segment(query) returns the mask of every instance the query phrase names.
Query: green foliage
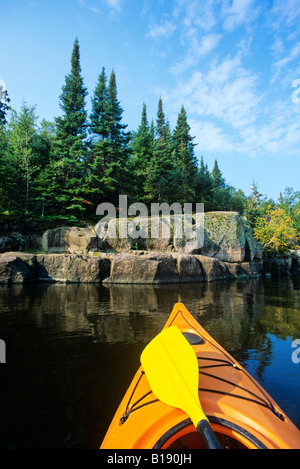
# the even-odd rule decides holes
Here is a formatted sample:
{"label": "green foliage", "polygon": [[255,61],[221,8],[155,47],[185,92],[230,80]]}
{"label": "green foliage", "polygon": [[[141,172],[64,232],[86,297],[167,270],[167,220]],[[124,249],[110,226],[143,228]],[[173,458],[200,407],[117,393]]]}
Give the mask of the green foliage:
{"label": "green foliage", "polygon": [[262,243],[266,251],[272,253],[284,253],[294,246],[297,234],[290,216],[286,213],[284,209],[279,207],[274,208],[270,206],[265,212],[257,221],[254,230],[255,237]]}
{"label": "green foliage", "polygon": [[122,117],[123,111],[118,100],[117,91],[116,78],[113,70],[111,74],[108,86],[104,67],[98,78],[98,80],[92,100],[92,111],[90,117],[90,127],[91,137],[89,145],[89,152],[87,155],[87,168],[85,182],[85,191],[88,204],[95,209],[95,205],[103,201],[108,201],[117,204],[119,194],[127,194],[129,190],[130,180],[129,167],[128,163],[129,157],[129,151],[130,133],[126,131],[127,125],[122,123]]}
{"label": "green foliage", "polygon": [[253,227],[255,226],[258,219],[262,214],[262,200],[263,196],[259,191],[257,184],[256,184],[254,180],[251,187],[251,193],[246,203],[246,208],[245,213],[247,217],[248,220]]}
{"label": "green foliage", "polygon": [[120,194],[127,194],[129,202],[141,201],[149,205],[153,202],[181,203],[194,202],[204,203],[206,211],[237,211],[244,214],[254,229],[255,235],[264,245],[267,250],[283,252],[299,240],[300,222],[300,193],[288,187],[281,195],[277,204],[264,198],[254,182],[249,198],[240,190],[228,185],[216,159],[211,172],[202,157],[198,163],[195,153],[194,137],[191,136],[186,111],[181,107],[173,132],[164,114],[162,98],[158,102],[156,121],[149,123],[146,104],[143,105],[140,125],[136,131],[129,132],[123,121],[123,110],[118,99],[116,77],[113,69],[108,81],[104,66],[99,75],[91,100],[91,113],[87,116],[86,105],[87,90],[81,73],[79,43],[76,38],[73,46],[70,72],[66,77],[59,100],[62,114],[52,122],[38,121],[35,108],[23,103],[19,113],[10,109],[7,91],[0,102],[0,218],[51,224],[79,224],[96,219],[96,207],[102,202],[109,202],[117,206]]}
{"label": "green foliage", "polygon": [[156,126],[156,137],[154,141],[154,146],[153,153],[146,172],[146,178],[144,188],[147,200],[149,203],[154,202],[162,203],[163,202],[171,203],[177,200],[178,193],[177,190],[180,183],[180,172],[178,166],[176,165],[175,152],[170,128],[164,114],[162,100],[160,99],[158,104],[158,108]]}
{"label": "green foliage", "polygon": [[300,191],[294,191],[294,189],[288,186],[280,195],[278,203],[278,206],[284,209],[285,212],[290,216],[292,221],[292,225],[296,232],[297,241],[300,241]]}
{"label": "green foliage", "polygon": [[180,180],[178,188],[178,202],[193,201],[196,199],[196,178],[198,170],[197,160],[194,151],[195,144],[193,143],[194,137],[190,137],[190,127],[187,120],[186,112],[183,106],[178,116],[177,123],[173,135],[173,141],[175,152],[176,164],[180,174]]}
{"label": "green foliage", "polygon": [[137,200],[143,202],[147,201],[147,197],[145,193],[145,188],[148,172],[148,168],[153,156],[155,141],[155,131],[153,122],[149,125],[147,114],[147,109],[146,104],[143,104],[141,122],[137,131],[132,133],[132,157],[130,160],[130,169],[133,176],[132,185],[132,194],[136,201]]}
{"label": "green foliage", "polygon": [[10,99],[7,91],[1,91],[0,94],[0,127],[3,126],[5,126],[7,122],[7,114],[10,109],[11,109],[9,105],[10,101]]}
{"label": "green foliage", "polygon": [[84,160],[86,147],[85,142],[87,135],[87,114],[85,108],[85,99],[87,94],[87,90],[84,86],[83,79],[81,74],[79,44],[77,38],[74,43],[71,60],[71,70],[70,74],[66,76],[65,81],[60,98],[60,106],[63,112],[62,116],[56,118],[56,136],[54,141],[52,166],[47,177],[51,179],[51,191],[54,192],[56,203],[61,214],[79,217],[85,212],[83,187],[84,168],[85,164]]}
{"label": "green foliage", "polygon": [[245,214],[253,229],[256,239],[261,242],[266,253],[271,255],[284,254],[295,247],[300,240],[300,193],[295,191],[291,188],[286,188],[283,194],[281,194],[277,204],[271,200],[268,201],[260,192],[256,183],[252,183],[252,192],[245,205]]}

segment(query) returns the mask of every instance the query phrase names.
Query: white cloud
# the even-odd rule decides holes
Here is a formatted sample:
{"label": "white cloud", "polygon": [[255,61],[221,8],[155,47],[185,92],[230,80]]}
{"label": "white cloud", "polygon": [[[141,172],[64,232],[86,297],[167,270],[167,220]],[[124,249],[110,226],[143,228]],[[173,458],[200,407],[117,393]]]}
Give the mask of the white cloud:
{"label": "white cloud", "polygon": [[206,73],[197,71],[192,74],[189,80],[180,83],[175,91],[174,95],[181,98],[188,111],[193,114],[195,113],[203,119],[204,116],[222,121],[226,126],[230,126],[234,129],[238,129],[253,122],[256,117],[258,104],[261,99],[255,88],[257,79],[255,75],[246,70],[241,64],[239,56],[225,59],[219,63],[213,62]]}
{"label": "white cloud", "polygon": [[[171,16],[151,29],[151,37],[170,37],[177,26],[177,37],[180,41],[180,55],[175,56],[171,69],[177,82],[173,89],[168,89],[168,85],[160,92],[168,116],[172,123],[176,121],[179,106],[184,105],[187,112],[192,134],[196,136],[197,146],[195,151],[208,152],[217,154],[227,153],[253,156],[264,155],[293,155],[298,152],[300,141],[300,105],[292,104],[292,80],[300,77],[300,39],[295,18],[300,19],[300,0],[287,0],[286,5],[280,0],[274,0],[273,7],[269,8],[257,0],[175,0],[175,5]],[[275,24],[283,23],[284,33],[280,28],[274,29]],[[296,9],[294,14],[287,7]]]}
{"label": "white cloud", "polygon": [[260,7],[256,4],[257,0],[176,0],[174,11],[174,17],[178,18],[182,18],[182,23],[187,30],[192,27],[196,27],[207,32],[212,30],[222,22],[225,30],[231,30],[237,27],[254,21],[258,16],[260,12]]}
{"label": "white cloud", "polygon": [[179,104],[183,104],[187,112],[192,132],[198,144],[197,150],[203,152],[245,154],[249,156],[254,156],[266,154],[292,154],[300,143],[300,127],[299,116],[300,110],[290,101],[280,101],[274,96],[271,102],[259,89],[259,84],[258,76],[243,66],[241,56],[237,56],[213,62],[205,73],[197,71],[191,74],[188,80],[180,79],[175,90],[164,94],[168,109],[178,109]]}
{"label": "white cloud", "polygon": [[273,17],[273,26],[275,31],[282,28],[284,24],[289,27],[295,26],[298,27],[300,18],[300,5],[299,0],[285,0],[284,2],[281,0],[274,0],[272,9],[271,10],[271,14]]}
{"label": "white cloud", "polygon": [[100,14],[100,9],[97,7],[96,7],[90,3],[88,3],[84,0],[78,0],[78,3],[83,7],[87,9],[93,13]]}
{"label": "white cloud", "polygon": [[214,50],[218,45],[223,35],[217,34],[208,34],[199,39],[195,36],[191,40],[191,46],[188,51],[185,57],[174,66],[173,66],[171,70],[178,75],[190,67],[196,65],[200,58],[208,54]]}
{"label": "white cloud", "polygon": [[[288,68],[291,63],[295,60],[299,59],[300,53],[300,41],[299,41],[288,51],[284,53],[282,51],[282,57],[275,62],[273,66],[273,71],[274,69],[272,80],[273,82],[278,80],[282,72],[285,71],[285,75],[288,71]],[[279,51],[279,48],[277,48],[277,51]]]}
{"label": "white cloud", "polygon": [[233,152],[236,148],[236,142],[233,141],[231,136],[227,135],[222,127],[211,121],[205,120],[194,120],[193,118],[188,120],[191,128],[191,135],[195,136],[195,140],[197,152],[203,155],[207,152],[218,153],[226,153]]}
{"label": "white cloud", "polygon": [[250,22],[257,18],[259,12],[259,8],[255,6],[255,0],[233,0],[230,6],[227,2],[223,2],[224,28],[227,30],[231,30],[239,26]]}
{"label": "white cloud", "polygon": [[175,24],[171,21],[170,20],[166,20],[158,24],[153,24],[146,36],[152,38],[170,38],[176,29],[176,28]]}
{"label": "white cloud", "polygon": [[199,46],[198,55],[201,56],[206,54],[212,50],[218,45],[220,40],[222,36],[219,34],[208,34],[201,39]]}
{"label": "white cloud", "polygon": [[182,24],[186,32],[195,27],[201,29],[206,32],[210,31],[216,26],[217,22],[215,11],[215,9],[218,5],[219,1],[217,0],[176,0],[175,4],[174,13],[174,17],[182,21]]}
{"label": "white cloud", "polygon": [[120,10],[121,6],[122,0],[105,0],[109,7],[110,7],[115,10]]}

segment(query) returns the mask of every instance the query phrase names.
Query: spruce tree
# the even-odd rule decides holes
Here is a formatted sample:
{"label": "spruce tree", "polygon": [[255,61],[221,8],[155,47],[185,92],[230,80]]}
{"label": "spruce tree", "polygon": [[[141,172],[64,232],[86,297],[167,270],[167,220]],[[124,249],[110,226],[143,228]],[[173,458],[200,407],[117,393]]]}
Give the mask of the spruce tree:
{"label": "spruce tree", "polygon": [[60,98],[60,106],[63,112],[61,117],[56,118],[56,136],[54,148],[54,156],[52,189],[56,194],[56,202],[61,209],[64,216],[71,221],[75,221],[86,209],[84,203],[84,195],[82,191],[84,179],[85,159],[85,140],[87,136],[87,114],[85,108],[85,100],[87,93],[81,73],[79,43],[76,37],[73,48],[71,60],[71,72],[66,76],[65,81]]}
{"label": "spruce tree", "polygon": [[217,160],[215,158],[214,166],[211,174],[214,182],[214,186],[217,188],[225,188],[226,184],[225,179],[224,179],[221,171],[219,168]]}
{"label": "spruce tree", "polygon": [[154,143],[154,130],[153,121],[150,128],[147,116],[147,109],[145,104],[143,104],[141,122],[137,132],[133,133],[132,150],[133,155],[130,162],[134,176],[134,194],[136,199],[142,201],[145,199],[144,188],[146,180],[148,166],[153,155]]}
{"label": "spruce tree", "polygon": [[213,181],[213,210],[222,211],[230,210],[229,209],[231,201],[231,194],[229,189],[224,178],[220,169],[219,168],[217,160],[215,160],[213,169],[211,174]]}
{"label": "spruce tree", "polygon": [[117,204],[119,199],[119,194],[126,194],[129,192],[130,180],[128,162],[130,154],[129,141],[130,143],[130,133],[126,131],[127,125],[122,122],[123,110],[118,99],[116,80],[114,69],[111,73],[108,85],[105,70],[103,67],[92,98],[92,111],[90,117],[90,124],[91,138],[86,181],[86,194],[88,198],[92,203],[93,210],[96,210],[96,206],[102,201],[106,201]]}
{"label": "spruce tree", "polygon": [[190,132],[190,127],[187,121],[187,116],[183,105],[178,116],[176,127],[173,133],[173,141],[175,149],[176,160],[181,174],[181,180],[180,184],[181,190],[181,196],[184,202],[193,202],[195,198],[195,190],[197,170],[198,170],[196,157],[194,151],[195,144],[193,143],[194,137],[191,137]]}
{"label": "spruce tree", "polygon": [[3,126],[5,126],[7,123],[7,114],[10,109],[11,109],[9,105],[10,100],[8,94],[7,90],[2,90],[2,88],[0,88],[0,127]]}
{"label": "spruce tree", "polygon": [[95,207],[106,198],[105,189],[103,182],[103,178],[105,173],[109,151],[109,141],[108,136],[109,132],[108,125],[108,97],[107,80],[105,68],[103,67],[98,79],[94,93],[91,100],[92,108],[90,116],[90,125],[89,130],[91,135],[90,139],[87,165],[87,169],[85,181],[85,193],[94,215],[95,213]]}
{"label": "spruce tree", "polygon": [[9,207],[10,203],[10,196],[8,192],[9,176],[7,172],[7,164],[9,163],[9,159],[7,159],[8,135],[6,126],[7,124],[7,113],[9,109],[9,100],[8,95],[6,89],[5,91],[0,88],[0,214],[4,212],[8,212]]}
{"label": "spruce tree", "polygon": [[196,180],[196,185],[195,189],[196,193],[196,201],[199,203],[204,203],[204,210],[209,212],[212,208],[213,194],[213,189],[214,185],[213,180],[208,168],[208,165],[204,163],[203,155],[202,157],[201,155],[200,166],[197,173]]}
{"label": "spruce tree", "polygon": [[[95,89],[94,94],[91,100],[92,104],[92,111],[90,117],[90,129],[93,136],[96,142],[103,141],[108,137],[108,99],[107,80],[105,68],[103,67],[100,75],[99,75],[97,84]],[[96,149],[94,147],[94,152]]]}
{"label": "spruce tree", "polygon": [[259,190],[257,183],[254,180],[251,186],[251,193],[249,197],[248,198],[245,212],[248,220],[252,226],[253,227],[255,227],[258,220],[262,215],[263,210],[262,209],[263,199],[263,195]]}
{"label": "spruce tree", "polygon": [[118,99],[115,71],[112,70],[107,91],[108,95],[107,104],[107,127],[108,133],[107,137],[108,143],[106,150],[106,159],[103,180],[107,195],[110,201],[114,203],[118,202],[120,194],[126,194],[129,192],[130,180],[130,176],[128,164],[130,153],[129,143],[131,139],[130,132],[126,131],[127,125],[122,123],[123,110]]}
{"label": "spruce tree", "polygon": [[145,190],[148,202],[163,202],[172,203],[178,201],[178,188],[180,181],[180,173],[176,165],[175,154],[170,127],[168,122],[166,121],[163,109],[162,99],[160,97],[158,105],[156,128],[156,135],[153,155],[150,161],[147,171],[147,175],[145,185]]}

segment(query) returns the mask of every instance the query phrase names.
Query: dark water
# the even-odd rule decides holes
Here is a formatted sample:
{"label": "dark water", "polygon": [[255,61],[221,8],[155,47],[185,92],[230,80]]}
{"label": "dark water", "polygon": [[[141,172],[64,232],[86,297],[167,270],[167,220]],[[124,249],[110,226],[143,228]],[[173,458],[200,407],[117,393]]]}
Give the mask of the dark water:
{"label": "dark water", "polygon": [[121,286],[100,287],[96,285],[51,285],[0,287],[0,338],[6,342],[6,364],[0,364],[1,389],[0,394],[0,448],[22,449],[98,448],[114,413],[139,364],[139,356],[146,343],[160,331],[177,301],[183,302],[205,328],[258,379],[300,429],[300,365],[292,362],[292,339],[300,338],[300,278],[271,279],[177,286]]}

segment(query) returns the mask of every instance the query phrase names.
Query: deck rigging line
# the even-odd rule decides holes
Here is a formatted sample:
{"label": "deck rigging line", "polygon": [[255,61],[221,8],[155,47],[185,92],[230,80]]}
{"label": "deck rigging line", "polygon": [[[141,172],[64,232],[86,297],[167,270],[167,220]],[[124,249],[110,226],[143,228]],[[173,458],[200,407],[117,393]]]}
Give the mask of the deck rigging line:
{"label": "deck rigging line", "polygon": [[[197,359],[203,361],[214,362],[214,364],[199,366],[199,373],[220,381],[224,382],[249,394],[249,396],[244,396],[214,389],[198,388],[199,391],[209,392],[244,400],[260,405],[268,409],[278,417],[279,419],[284,420],[284,416],[276,410],[263,389],[255,381],[250,374],[243,369],[229,356],[220,348],[216,344],[212,343],[209,339],[205,338],[207,342],[221,353],[226,358],[222,359],[218,359],[211,357],[197,357]],[[262,395],[263,397],[233,382],[204,371],[204,369],[210,369],[218,367],[223,367],[226,366],[233,367],[236,371],[245,373],[251,381]],[[136,411],[145,406],[159,401],[159,399],[154,399],[141,404],[142,401],[152,393],[151,390],[142,396],[130,406],[137,388],[141,380],[146,374],[142,370],[136,384],[130,396],[124,413],[121,418],[121,424],[124,424],[132,412]],[[181,310],[179,310],[174,318],[174,320],[179,313],[188,325],[193,329],[194,329],[184,316]],[[202,335],[197,331],[200,337]]]}

